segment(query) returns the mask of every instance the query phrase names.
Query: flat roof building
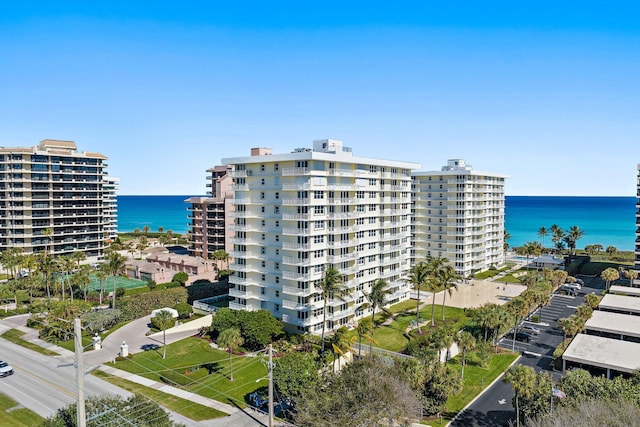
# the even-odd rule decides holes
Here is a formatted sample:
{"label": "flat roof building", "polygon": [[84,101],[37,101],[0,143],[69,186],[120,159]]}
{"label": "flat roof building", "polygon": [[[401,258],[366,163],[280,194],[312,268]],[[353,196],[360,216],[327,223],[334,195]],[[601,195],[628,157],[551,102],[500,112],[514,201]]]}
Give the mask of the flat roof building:
{"label": "flat roof building", "polygon": [[640,343],[624,341],[620,340],[585,334],[578,334],[574,338],[562,356],[563,360],[563,371],[570,367],[576,367],[585,368],[595,373],[603,373],[608,378],[617,373],[631,374],[635,370],[640,368]]}
{"label": "flat roof building", "polygon": [[600,302],[598,309],[601,310],[619,313],[627,314],[640,315],[640,298],[630,296],[622,295],[606,294]]}
{"label": "flat roof building", "polygon": [[[370,313],[365,297],[375,279],[383,279],[389,283],[388,304],[409,298],[409,286],[404,279],[410,267],[411,170],[420,167],[415,163],[357,157],[341,141],[326,139],[313,142],[313,148],[300,148],[286,154],[273,154],[270,149],[251,149],[251,156],[223,159],[223,163],[232,167],[234,217],[231,258],[232,283],[230,308],[245,310],[266,309],[282,320],[289,331],[320,333],[326,316],[326,329],[330,331],[355,322]],[[343,274],[344,284],[352,291],[345,299],[330,298],[325,314],[322,295],[318,283],[329,265]]]}
{"label": "flat roof building", "polygon": [[611,294],[631,296],[636,297],[640,297],[640,288],[628,287],[630,286],[611,285],[609,289],[609,291]]}
{"label": "flat roof building", "polygon": [[590,335],[596,335],[616,339],[629,341],[640,342],[640,316],[630,315],[604,311],[599,310],[595,310],[585,324],[585,332]]}
{"label": "flat roof building", "polygon": [[423,261],[428,257],[445,257],[450,261],[459,276],[468,277],[479,271],[487,270],[492,266],[498,267],[505,263],[504,235],[505,180],[509,175],[476,171],[462,159],[452,159],[439,171],[413,171],[413,215],[412,232],[413,248],[412,259],[414,263]]}
{"label": "flat roof building", "polygon": [[99,153],[78,151],[75,142],[46,139],[33,147],[0,147],[0,252],[13,248],[19,248],[26,254],[46,252],[55,256],[69,255],[76,251],[84,253],[89,261],[96,261],[102,258],[107,240],[113,236],[113,229],[116,224],[115,194],[118,184],[107,176],[107,157]]}

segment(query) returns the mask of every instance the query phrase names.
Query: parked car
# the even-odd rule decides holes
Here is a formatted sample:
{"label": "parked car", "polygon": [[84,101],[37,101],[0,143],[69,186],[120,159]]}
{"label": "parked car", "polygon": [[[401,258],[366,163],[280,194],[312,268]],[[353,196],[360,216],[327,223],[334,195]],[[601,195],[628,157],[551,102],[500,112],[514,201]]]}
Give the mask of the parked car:
{"label": "parked car", "polygon": [[12,367],[6,361],[0,360],[0,377],[4,377],[8,376],[13,375],[14,371]]}
{"label": "parked car", "polygon": [[540,329],[530,325],[522,325],[519,329],[521,330],[520,331],[533,335],[537,335],[540,333]]}
{"label": "parked car", "polygon": [[[518,331],[515,336],[515,340],[518,341],[525,342],[529,343],[533,336],[528,333],[520,331]],[[514,339],[514,336],[513,331],[511,331],[504,336],[509,339]]]}
{"label": "parked car", "polygon": [[582,288],[582,285],[576,282],[574,283],[568,283],[564,284],[564,286],[566,289],[570,289],[579,290]]}
{"label": "parked car", "polygon": [[576,278],[576,282],[581,285],[584,286],[584,281],[582,279],[578,278]]}

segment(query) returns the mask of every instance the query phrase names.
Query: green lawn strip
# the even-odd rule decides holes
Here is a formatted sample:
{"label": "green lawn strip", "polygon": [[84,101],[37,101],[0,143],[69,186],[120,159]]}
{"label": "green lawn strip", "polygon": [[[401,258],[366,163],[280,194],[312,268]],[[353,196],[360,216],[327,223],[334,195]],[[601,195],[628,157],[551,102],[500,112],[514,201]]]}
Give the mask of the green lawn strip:
{"label": "green lawn strip", "polygon": [[13,343],[29,349],[40,353],[47,356],[57,356],[58,354],[54,352],[44,348],[38,345],[25,340],[21,337],[26,333],[16,329],[10,329],[5,332],[0,336],[5,339]]}
{"label": "green lawn strip", "polygon": [[498,279],[494,280],[494,282],[507,283],[512,283],[519,284],[521,283],[519,279],[519,278],[514,277],[512,274],[508,274]]}
{"label": "green lawn strip", "polygon": [[19,427],[24,426],[28,427],[41,424],[45,419],[34,412],[26,408],[19,408],[11,410],[10,409],[15,408],[19,404],[4,394],[0,393],[0,425],[9,426],[14,426]]}
{"label": "green lawn strip", "polygon": [[[56,343],[56,345],[73,352],[75,351],[75,344],[73,339],[66,341],[60,341]],[[82,339],[83,343],[83,347],[86,347],[85,351],[89,351],[94,349],[91,346],[92,342],[93,342],[91,338],[83,335]]]}
{"label": "green lawn strip", "polygon": [[228,414],[217,410],[176,396],[120,378],[113,376],[101,371],[97,371],[93,374],[119,387],[136,394],[142,395],[170,410],[195,421],[200,421],[224,417]]}
{"label": "green lawn strip", "polygon": [[227,403],[231,400],[242,407],[246,406],[246,396],[256,390],[266,385],[267,369],[259,357],[233,357],[233,383],[229,379],[229,360],[228,353],[211,348],[207,340],[190,337],[167,346],[166,359],[162,359],[162,348],[135,354],[131,359],[117,362],[114,367],[140,375],[155,381],[161,381],[161,373],[171,370],[184,374],[201,366],[207,366],[212,373],[193,384],[182,388],[212,399]]}
{"label": "green lawn strip", "polygon": [[[518,354],[510,353],[502,353],[492,355],[488,363],[486,369],[480,366],[467,363],[465,369],[464,386],[462,391],[457,396],[452,396],[447,400],[446,407],[446,413],[443,418],[443,425],[450,421],[459,412],[495,380],[499,376],[518,358]],[[461,372],[461,358],[458,356],[449,362],[449,366],[459,373]]]}

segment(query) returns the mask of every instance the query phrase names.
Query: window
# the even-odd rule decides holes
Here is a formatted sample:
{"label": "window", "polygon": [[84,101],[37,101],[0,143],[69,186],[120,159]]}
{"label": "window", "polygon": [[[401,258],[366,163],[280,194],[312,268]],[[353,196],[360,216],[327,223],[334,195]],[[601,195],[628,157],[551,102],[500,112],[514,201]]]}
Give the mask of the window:
{"label": "window", "polygon": [[275,199],[279,199],[279,192],[276,192],[275,195]]}
{"label": "window", "polygon": [[265,198],[265,194],[266,193],[262,192],[260,194],[260,199],[264,199]]}
{"label": "window", "polygon": [[261,240],[263,240],[263,242],[266,238],[265,234],[263,234],[265,233],[261,234]]}
{"label": "window", "polygon": [[260,171],[264,172],[265,170],[265,166],[266,165],[262,164],[260,166]]}
{"label": "window", "polygon": [[[261,275],[261,280],[264,281],[266,281],[266,275],[264,274]],[[264,291],[264,288],[260,289],[263,291]],[[261,293],[264,294],[264,292]]]}
{"label": "window", "polygon": [[266,248],[264,247],[260,247],[260,251],[261,255],[264,255],[266,252]]}
{"label": "window", "polygon": [[275,235],[275,241],[279,241],[279,235]]}
{"label": "window", "polygon": [[279,209],[281,208],[277,205],[275,205],[274,208],[274,212],[275,214],[279,214]]}
{"label": "window", "polygon": [[324,214],[324,206],[314,206],[314,214],[318,215],[320,214]]}
{"label": "window", "polygon": [[265,261],[261,261],[261,267],[264,268],[266,267],[266,263]]}
{"label": "window", "polygon": [[261,185],[265,185],[265,179],[263,179],[265,178],[261,179]]}
{"label": "window", "polygon": [[314,191],[314,199],[323,199],[324,197],[324,192],[322,191],[316,191],[318,190]]}
{"label": "window", "polygon": [[261,226],[264,227],[266,226],[266,222],[265,220],[261,220]]}
{"label": "window", "polygon": [[279,221],[277,219],[275,222],[275,227],[279,227],[280,225]]}
{"label": "window", "polygon": [[274,171],[278,171],[279,169],[279,165],[280,164],[276,163],[274,165]]}
{"label": "window", "polygon": [[265,207],[263,206],[261,206],[261,213],[265,213]]}
{"label": "window", "polygon": [[[277,262],[275,262],[274,265],[274,270],[279,270],[280,268],[280,264]],[[278,296],[278,291],[276,291],[276,296]]]}

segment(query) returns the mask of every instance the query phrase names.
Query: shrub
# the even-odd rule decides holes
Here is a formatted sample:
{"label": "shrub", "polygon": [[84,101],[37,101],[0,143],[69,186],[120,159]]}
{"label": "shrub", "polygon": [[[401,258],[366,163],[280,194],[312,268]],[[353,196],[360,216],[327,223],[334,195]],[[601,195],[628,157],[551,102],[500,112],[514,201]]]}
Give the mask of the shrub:
{"label": "shrub", "polygon": [[187,292],[185,288],[180,287],[174,289],[158,290],[128,297],[120,303],[120,309],[122,313],[121,321],[127,321],[143,317],[150,314],[152,310],[165,307],[172,307],[181,302],[186,302],[187,296]]}
{"label": "shrub", "polygon": [[117,287],[116,290],[116,298],[120,298],[124,296],[126,292],[125,288],[123,287]]}
{"label": "shrub", "polygon": [[192,306],[186,303],[179,303],[175,305],[174,309],[178,311],[178,314],[179,318],[183,319],[185,318],[189,318],[193,312],[193,310]]}
{"label": "shrub", "polygon": [[153,280],[149,280],[151,281],[147,282],[147,287],[152,291],[156,289],[157,285],[157,283]]}
{"label": "shrub", "polygon": [[534,315],[532,316],[531,317],[531,321],[535,323],[540,323],[540,316],[538,315]]}
{"label": "shrub", "polygon": [[189,277],[187,273],[185,272],[179,272],[175,274],[172,279],[172,282],[177,282],[184,286],[187,281]]}

